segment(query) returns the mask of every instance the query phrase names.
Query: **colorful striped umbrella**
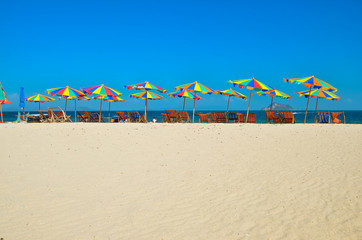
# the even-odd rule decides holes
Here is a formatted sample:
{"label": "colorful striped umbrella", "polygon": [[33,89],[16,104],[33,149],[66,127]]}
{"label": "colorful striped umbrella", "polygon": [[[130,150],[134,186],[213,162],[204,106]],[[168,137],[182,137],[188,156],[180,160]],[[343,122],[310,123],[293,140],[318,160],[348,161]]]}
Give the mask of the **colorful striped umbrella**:
{"label": "colorful striped umbrella", "polygon": [[68,97],[82,98],[85,94],[78,90],[71,88],[68,86],[64,87],[47,89],[48,94],[51,94],[51,96],[56,96],[54,95],[61,97],[65,97],[66,101],[65,106],[65,112],[64,110],[65,114],[67,110],[67,103]]}
{"label": "colorful striped umbrella", "polygon": [[[311,77],[299,78],[284,78],[283,80],[286,82],[298,84],[302,84],[306,87],[309,87],[309,92],[311,92],[313,87],[314,88],[325,90],[332,92],[336,92],[338,90],[332,86],[324,81],[313,76],[309,76]],[[304,123],[306,123],[307,114],[310,96],[311,95],[308,95],[308,99],[306,109]]]}
{"label": "colorful striped umbrella", "polygon": [[226,82],[231,83],[232,83],[234,87],[237,86],[240,88],[244,88],[245,86],[249,91],[250,89],[250,93],[248,106],[246,118],[246,122],[247,124],[250,105],[251,98],[252,94],[252,90],[257,91],[266,91],[271,90],[273,89],[269,86],[257,80],[253,77],[250,79],[246,79],[234,80],[230,80]]}
{"label": "colorful striped umbrella", "polygon": [[165,94],[166,90],[146,81],[145,82],[137,84],[125,86],[128,89],[144,90],[148,91],[151,90],[157,91]]}
{"label": "colorful striped umbrella", "polygon": [[318,100],[319,98],[323,98],[329,100],[334,100],[336,101],[340,99],[340,97],[333,93],[329,91],[327,91],[320,89],[316,89],[312,91],[306,90],[308,91],[297,92],[298,96],[303,96],[307,98],[311,97],[312,98],[316,97],[316,105],[315,112],[314,121],[316,120],[317,112]]}
{"label": "colorful striped umbrella", "polygon": [[[194,82],[182,85],[175,87],[175,90],[178,91],[182,89],[184,90],[196,92],[195,93],[209,94],[213,94],[215,91],[212,89],[196,81]],[[195,105],[196,99],[194,99],[193,114],[193,122],[194,124],[195,109]]]}
{"label": "colorful striped umbrella", "polygon": [[85,96],[79,97],[71,97],[73,96],[67,97],[64,96],[61,98],[65,98],[67,100],[73,100],[75,103],[75,122],[77,122],[77,104],[76,106],[77,101],[81,100],[85,101],[89,101],[90,99],[90,98],[84,95]]}
{"label": "colorful striped umbrella", "polygon": [[108,101],[109,103],[109,120],[110,118],[110,112],[111,106],[111,102],[124,102],[126,101],[119,96],[108,96],[104,97],[98,96],[93,98],[96,99],[102,99],[104,101]]}
{"label": "colorful striped umbrella", "polygon": [[256,93],[260,96],[261,95],[267,96],[265,95],[267,95],[271,97],[271,101],[270,110],[272,110],[273,98],[276,97],[284,99],[290,99],[291,97],[291,96],[285,93],[275,89],[274,90],[264,91],[260,91]]}
{"label": "colorful striped umbrella", "polygon": [[1,121],[3,124],[3,117],[2,108],[2,104],[9,104],[12,102],[10,101],[9,101],[7,97],[4,89],[0,81],[0,107]]}
{"label": "colorful striped umbrella", "polygon": [[131,93],[130,97],[135,98],[139,98],[145,100],[145,118],[147,122],[147,103],[148,99],[153,100],[159,100],[163,98],[163,97],[155,93],[147,91],[146,91],[138,93],[132,94]]}
{"label": "colorful striped umbrella", "polygon": [[52,98],[41,94],[38,94],[27,98],[26,100],[29,102],[38,102],[39,104],[39,111],[40,109],[40,103],[49,102],[53,102],[55,99]]}
{"label": "colorful striped umbrella", "polygon": [[[102,100],[104,97],[111,96],[117,96],[121,95],[121,93],[114,89],[106,86],[103,84],[99,85],[90,87],[83,88],[81,89],[83,92],[89,94],[87,95],[100,96]],[[101,122],[101,118],[102,104],[103,101],[100,101],[100,107],[99,122]]]}
{"label": "colorful striped umbrella", "polygon": [[244,100],[248,98],[244,95],[236,91],[235,91],[231,88],[229,89],[216,91],[216,94],[224,95],[228,96],[228,100],[227,111],[228,112],[229,107],[230,97],[235,97],[240,98]]}
{"label": "colorful striped umbrella", "polygon": [[167,94],[171,97],[177,97],[182,98],[180,97],[184,98],[183,108],[183,112],[185,109],[185,102],[186,98],[199,100],[202,98],[198,96],[194,93],[191,93],[193,92],[187,90],[181,89],[181,90]]}

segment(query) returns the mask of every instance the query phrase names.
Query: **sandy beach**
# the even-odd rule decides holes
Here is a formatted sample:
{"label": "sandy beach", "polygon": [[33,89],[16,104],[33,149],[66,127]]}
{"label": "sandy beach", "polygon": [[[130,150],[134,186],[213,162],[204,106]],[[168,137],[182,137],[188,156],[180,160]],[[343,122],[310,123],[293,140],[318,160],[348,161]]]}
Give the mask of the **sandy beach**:
{"label": "sandy beach", "polygon": [[1,137],[0,152],[0,237],[5,240],[76,239],[194,240],[289,239],[362,239],[362,184],[361,177],[362,155],[362,125],[324,125],[210,124],[78,124],[0,124]]}

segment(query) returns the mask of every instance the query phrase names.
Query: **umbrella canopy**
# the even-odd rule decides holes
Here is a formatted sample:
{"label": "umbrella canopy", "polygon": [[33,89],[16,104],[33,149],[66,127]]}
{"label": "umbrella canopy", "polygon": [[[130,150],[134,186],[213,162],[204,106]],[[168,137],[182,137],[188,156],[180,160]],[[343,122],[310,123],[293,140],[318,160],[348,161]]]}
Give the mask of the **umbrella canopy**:
{"label": "umbrella canopy", "polygon": [[298,84],[302,84],[307,87],[316,88],[324,90],[327,90],[332,92],[336,92],[337,90],[336,88],[324,81],[313,76],[308,76],[310,77],[300,78],[284,78],[283,80],[286,82]]}
{"label": "umbrella canopy", "polygon": [[186,98],[199,100],[202,98],[198,96],[194,93],[193,93],[190,91],[183,89],[181,89],[181,90],[167,94],[171,97],[175,97],[184,98],[183,109],[184,112],[185,108],[185,102]]}
{"label": "umbrella canopy", "polygon": [[144,100],[145,100],[145,118],[147,122],[147,103],[148,99],[153,100],[159,100],[163,97],[155,93],[147,91],[145,91],[140,93],[131,94],[130,97],[135,98],[140,98]]}
{"label": "umbrella canopy", "polygon": [[240,98],[245,100],[246,99],[248,98],[244,95],[236,91],[235,91],[231,88],[229,89],[216,91],[215,93],[217,94],[224,95],[228,96],[228,100],[227,111],[228,112],[229,107],[230,97],[235,97]]}
{"label": "umbrella canopy", "polygon": [[[284,78],[283,80],[286,82],[298,84],[302,84],[307,87],[309,87],[309,92],[311,92],[313,87],[314,88],[325,90],[332,92],[336,92],[337,90],[336,88],[322,80],[317,78],[313,76],[309,76],[311,77],[299,78]],[[308,99],[306,109],[304,123],[306,123],[308,108],[309,103],[310,95],[308,95]]]}
{"label": "umbrella canopy", "polygon": [[314,121],[316,120],[317,112],[318,100],[319,98],[323,98],[329,100],[335,100],[335,101],[340,99],[340,97],[333,93],[329,91],[325,91],[321,89],[316,89],[312,91],[307,90],[307,91],[298,92],[296,93],[300,96],[303,96],[307,98],[311,97],[312,98],[316,97],[316,103],[315,112]]}
{"label": "umbrella canopy", "polygon": [[[184,89],[182,90],[192,91],[196,93],[209,94],[213,94],[215,91],[212,89],[196,81],[194,82],[182,85],[175,87],[175,90],[178,91]],[[195,111],[195,106],[196,100],[194,97],[193,115],[193,121],[194,123]]]}
{"label": "umbrella canopy", "polygon": [[55,99],[52,98],[41,94],[37,94],[37,95],[32,96],[25,99],[29,102],[42,102],[40,103],[49,102],[53,102]]}
{"label": "umbrella canopy", "polygon": [[[81,90],[89,95],[98,96],[100,96],[101,99],[106,97],[109,96],[117,96],[121,95],[121,93],[114,89],[106,86],[103,84],[99,85],[90,87],[82,88]],[[101,122],[102,100],[101,102],[100,100],[100,107],[99,122]]]}
{"label": "umbrella canopy", "polygon": [[253,77],[250,79],[231,80],[227,81],[228,83],[232,83],[234,87],[237,86],[240,88],[244,88],[245,86],[249,91],[250,89],[250,93],[248,106],[246,118],[246,122],[247,124],[250,105],[250,103],[253,89],[255,91],[263,91],[274,90],[271,87],[257,80]]}
{"label": "umbrella canopy", "polygon": [[80,98],[86,95],[82,92],[78,90],[71,88],[68,86],[64,87],[47,89],[48,94],[51,94],[51,96],[56,96],[54,95],[61,97],[65,97],[66,101],[65,106],[65,113],[67,109],[67,103],[68,97],[73,97]]}
{"label": "umbrella canopy", "polygon": [[157,91],[163,93],[167,92],[166,91],[165,89],[159,87],[147,81],[142,83],[132,85],[124,86],[128,89],[145,90],[147,91],[152,90]]}
{"label": "umbrella canopy", "polygon": [[271,101],[270,110],[272,110],[273,98],[276,97],[284,99],[290,99],[291,97],[291,96],[285,93],[275,89],[267,91],[260,91],[256,93],[260,96],[261,95],[267,96],[265,95],[267,95],[271,97]]}

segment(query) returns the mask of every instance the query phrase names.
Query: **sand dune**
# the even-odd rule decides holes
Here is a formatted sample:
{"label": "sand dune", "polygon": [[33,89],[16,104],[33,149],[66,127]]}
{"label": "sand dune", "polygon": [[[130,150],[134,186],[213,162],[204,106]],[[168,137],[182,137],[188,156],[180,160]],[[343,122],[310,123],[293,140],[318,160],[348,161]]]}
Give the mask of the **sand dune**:
{"label": "sand dune", "polygon": [[361,167],[362,163],[362,125],[325,125],[195,124],[78,124],[0,124],[1,141],[0,148],[0,237],[5,239],[131,239],[144,240],[243,239],[362,239]]}

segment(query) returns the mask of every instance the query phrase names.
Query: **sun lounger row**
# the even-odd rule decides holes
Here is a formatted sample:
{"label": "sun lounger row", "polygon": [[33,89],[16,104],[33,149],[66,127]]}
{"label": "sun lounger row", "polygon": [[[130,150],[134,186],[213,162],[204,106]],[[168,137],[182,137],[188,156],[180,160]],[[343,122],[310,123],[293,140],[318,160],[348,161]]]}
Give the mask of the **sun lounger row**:
{"label": "sun lounger row", "polygon": [[[200,113],[198,114],[200,123],[228,123],[226,122],[232,123],[230,122],[239,123],[244,123],[246,119],[246,117],[244,117],[244,114],[236,112],[215,112],[211,113],[212,112],[205,114],[204,113]],[[256,114],[249,114],[248,117],[248,123],[256,123]]]}
{"label": "sun lounger row", "polygon": [[317,112],[317,113],[314,120],[315,123],[334,123],[338,124],[342,123],[342,120],[340,119],[339,118],[340,115],[343,115],[343,123],[346,123],[345,116],[344,112]]}
{"label": "sun lounger row", "polygon": [[42,122],[46,122],[50,123],[57,122],[72,122],[69,115],[68,117],[63,110],[59,107],[52,107],[47,109],[50,109],[46,111],[38,111],[39,115],[39,121]]}
{"label": "sun lounger row", "polygon": [[189,115],[187,111],[166,110],[165,110],[165,113],[161,113],[162,117],[162,122],[169,123],[176,123],[191,122],[190,119]]}
{"label": "sun lounger row", "polygon": [[266,123],[295,123],[295,118],[293,112],[289,111],[278,111],[276,110],[272,111],[266,110]]}
{"label": "sun lounger row", "polygon": [[146,123],[147,121],[144,116],[145,115],[141,115],[138,111],[131,111],[125,112],[127,111],[122,111],[120,112],[116,112],[118,120],[118,122],[127,122],[142,123],[140,122]]}

